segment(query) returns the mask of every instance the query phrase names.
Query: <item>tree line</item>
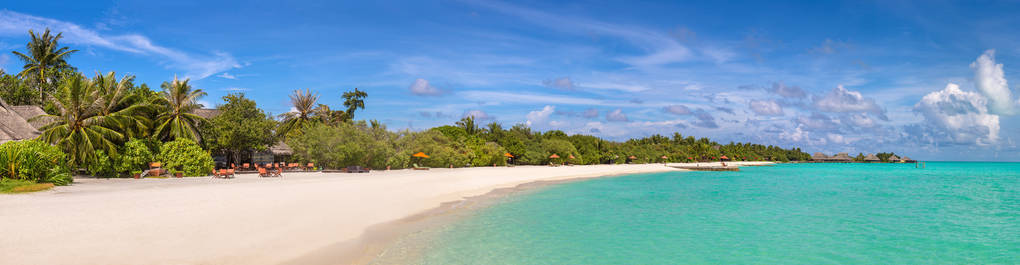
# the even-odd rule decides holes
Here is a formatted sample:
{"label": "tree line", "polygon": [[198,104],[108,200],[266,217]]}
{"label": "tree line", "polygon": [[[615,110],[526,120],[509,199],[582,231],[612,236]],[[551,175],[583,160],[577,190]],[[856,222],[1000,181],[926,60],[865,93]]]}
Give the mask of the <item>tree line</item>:
{"label": "tree line", "polygon": [[[497,166],[509,163],[529,165],[685,162],[719,160],[724,156],[732,160],[769,160],[776,161],[809,160],[809,155],[800,150],[746,143],[719,144],[707,138],[697,138],[676,133],[669,137],[658,135],[618,142],[587,135],[570,135],[558,130],[536,131],[521,123],[507,128],[496,122],[481,125],[472,117],[466,117],[453,124],[420,131],[391,131],[378,121],[355,120],[357,111],[365,109],[366,92],[356,88],[343,93],[338,103],[344,107],[336,109],[321,103],[319,95],[311,90],[297,90],[290,96],[294,111],[275,116],[264,111],[242,93],[224,95],[215,115],[202,115],[202,106],[197,102],[208,94],[192,86],[188,80],[175,78],[162,83],[158,90],[135,82],[134,76],[110,72],[85,75],[69,64],[66,60],[77,51],[58,44],[63,34],[52,34],[48,29],[42,34],[32,33],[24,52],[13,52],[25,64],[18,74],[0,73],[0,97],[13,105],[40,105],[47,114],[33,119],[46,121],[37,140],[55,146],[65,154],[68,167],[88,174],[106,176],[126,176],[145,168],[147,161],[173,160],[178,169],[190,175],[206,175],[212,169],[210,155],[222,155],[239,162],[243,153],[264,151],[280,141],[288,144],[294,152],[287,162],[310,162],[329,168],[338,168],[354,165],[376,168],[405,168],[414,165],[433,167]],[[430,158],[413,158],[412,153],[425,152]]]}

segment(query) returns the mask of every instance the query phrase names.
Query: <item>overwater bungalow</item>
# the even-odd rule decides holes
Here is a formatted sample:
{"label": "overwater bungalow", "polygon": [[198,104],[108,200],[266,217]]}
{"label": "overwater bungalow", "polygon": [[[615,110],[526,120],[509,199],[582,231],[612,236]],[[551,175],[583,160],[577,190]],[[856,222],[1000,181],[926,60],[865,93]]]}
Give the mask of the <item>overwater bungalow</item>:
{"label": "overwater bungalow", "polygon": [[832,162],[834,162],[847,163],[852,162],[853,159],[847,154],[849,153],[841,152],[833,156],[828,159]]}
{"label": "overwater bungalow", "polygon": [[864,162],[880,162],[881,160],[874,154],[869,154],[864,158]]}
{"label": "overwater bungalow", "polygon": [[812,155],[812,160],[815,162],[825,162],[829,157],[824,154],[820,152],[817,152]]}
{"label": "overwater bungalow", "polygon": [[902,162],[900,158],[898,156],[894,155],[893,155],[888,158],[888,162],[894,163],[898,162]]}

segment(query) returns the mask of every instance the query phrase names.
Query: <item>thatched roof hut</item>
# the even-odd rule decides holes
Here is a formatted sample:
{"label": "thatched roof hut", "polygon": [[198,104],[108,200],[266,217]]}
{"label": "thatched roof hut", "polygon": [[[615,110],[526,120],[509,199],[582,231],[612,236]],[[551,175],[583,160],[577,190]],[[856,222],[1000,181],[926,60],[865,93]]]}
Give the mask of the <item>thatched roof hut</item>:
{"label": "thatched roof hut", "polygon": [[905,156],[901,158],[900,161],[903,162],[907,163],[912,162],[916,162],[916,161],[908,157]]}
{"label": "thatched roof hut", "polygon": [[888,158],[889,163],[890,162],[902,162],[899,160],[902,160],[898,157],[899,156],[893,155]]}
{"label": "thatched roof hut", "polygon": [[852,158],[847,154],[849,153],[841,152],[843,153],[839,153],[832,157],[830,159],[834,161],[844,162],[848,162],[852,161]]}
{"label": "thatched roof hut", "polygon": [[280,156],[292,155],[293,151],[285,142],[281,141],[269,148],[269,150],[273,155]]}
{"label": "thatched roof hut", "polygon": [[817,161],[823,161],[829,158],[829,157],[824,154],[820,152],[817,152],[812,155],[812,160]]}
{"label": "thatched roof hut", "polygon": [[55,120],[55,118],[49,117],[45,117],[35,118],[39,116],[48,115],[40,106],[32,105],[21,105],[19,106],[11,106],[11,109],[16,112],[32,125],[35,129],[39,130],[39,129]]}
{"label": "thatched roof hut", "polygon": [[868,154],[864,159],[865,162],[878,162],[881,160],[874,154]]}
{"label": "thatched roof hut", "polygon": [[1,99],[0,100],[0,144],[9,141],[13,141],[36,138],[41,133],[33,126],[11,106]]}
{"label": "thatched roof hut", "polygon": [[203,118],[207,119],[211,119],[221,114],[221,110],[217,109],[206,109],[202,108],[204,109],[197,109],[192,112],[194,114]]}

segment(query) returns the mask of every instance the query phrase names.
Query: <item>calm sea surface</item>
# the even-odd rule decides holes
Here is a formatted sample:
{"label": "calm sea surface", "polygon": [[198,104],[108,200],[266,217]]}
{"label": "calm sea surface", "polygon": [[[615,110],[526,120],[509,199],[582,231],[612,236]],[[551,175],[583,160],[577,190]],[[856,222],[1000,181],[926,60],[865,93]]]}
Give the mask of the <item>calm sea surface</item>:
{"label": "calm sea surface", "polygon": [[[915,169],[913,164],[787,164],[768,167],[743,167],[740,172],[678,172],[633,175],[559,184],[503,199],[499,203],[473,212],[453,223],[435,227],[393,247],[397,249],[413,244],[420,246],[410,263],[433,264],[1020,264],[1020,163],[984,163],[928,162],[926,169]],[[399,255],[399,251],[388,251],[388,256]]]}

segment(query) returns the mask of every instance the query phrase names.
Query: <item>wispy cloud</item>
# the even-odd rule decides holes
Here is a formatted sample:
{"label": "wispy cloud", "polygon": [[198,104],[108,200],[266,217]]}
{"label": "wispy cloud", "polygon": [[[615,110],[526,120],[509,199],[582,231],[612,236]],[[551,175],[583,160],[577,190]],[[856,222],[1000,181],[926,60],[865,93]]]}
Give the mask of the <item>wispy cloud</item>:
{"label": "wispy cloud", "polygon": [[152,55],[163,61],[166,68],[184,71],[185,78],[202,79],[220,72],[242,66],[229,54],[217,51],[207,55],[200,55],[187,53],[155,44],[147,37],[136,34],[111,35],[101,34],[94,30],[69,22],[24,14],[7,10],[0,10],[0,35],[13,36],[24,36],[29,30],[42,31],[48,28],[56,32],[63,32],[65,42],[77,44],[96,46],[118,51],[146,55]]}

